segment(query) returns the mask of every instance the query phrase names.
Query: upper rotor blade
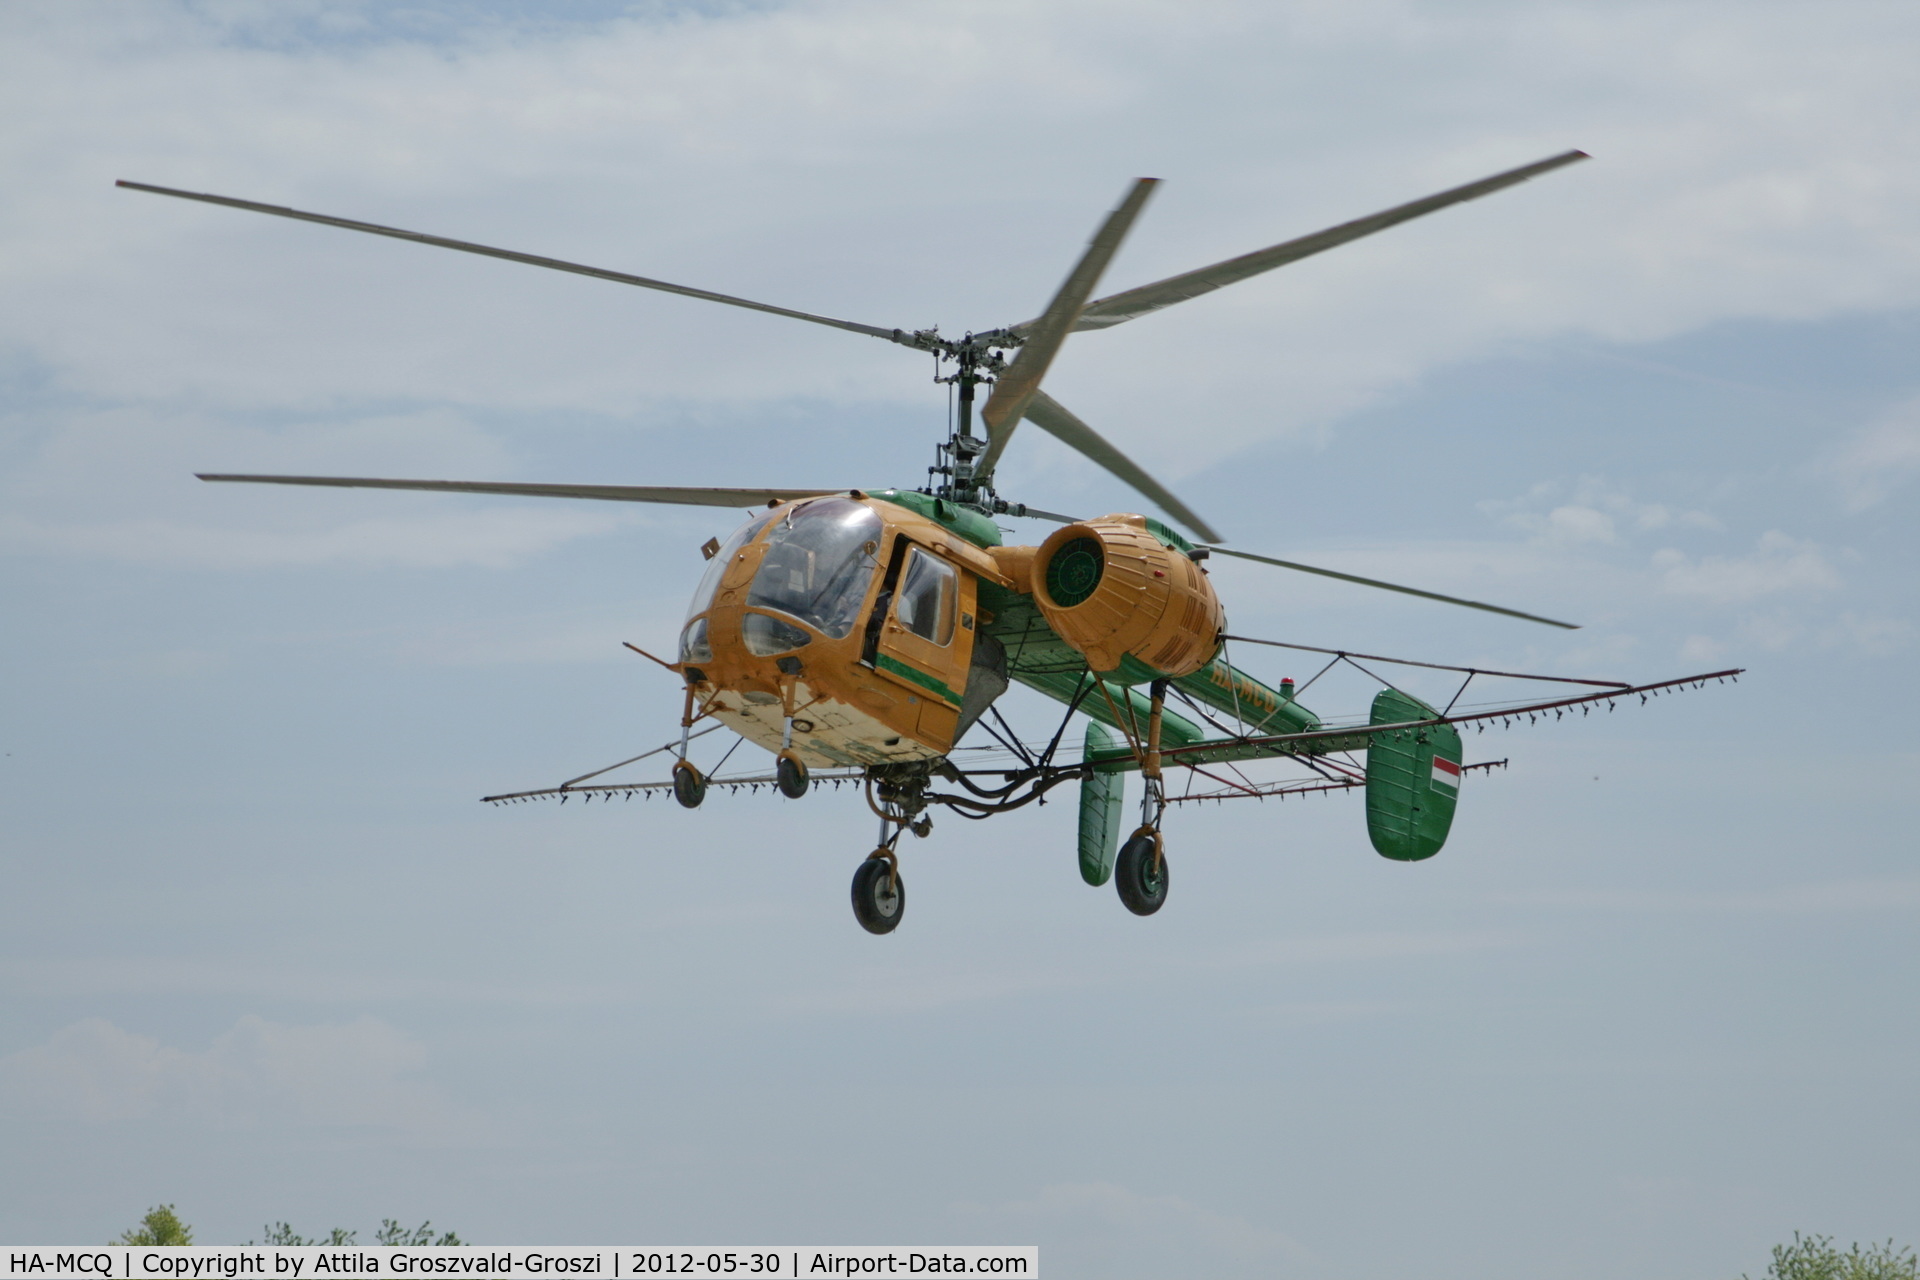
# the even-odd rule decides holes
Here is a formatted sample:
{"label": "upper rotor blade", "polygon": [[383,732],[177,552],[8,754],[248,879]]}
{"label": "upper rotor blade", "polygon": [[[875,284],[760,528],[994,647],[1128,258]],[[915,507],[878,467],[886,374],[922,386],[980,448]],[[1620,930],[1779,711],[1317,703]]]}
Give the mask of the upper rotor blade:
{"label": "upper rotor blade", "polygon": [[1026,418],[1039,428],[1048,432],[1091,459],[1152,500],[1169,514],[1210,542],[1218,541],[1222,536],[1173,494],[1076,416],[1043,391],[1036,391],[1026,409]]}
{"label": "upper rotor blade", "polygon": [[[1093,301],[1082,311],[1075,328],[1084,331],[1107,328],[1352,241],[1446,207],[1483,196],[1569,164],[1590,158],[1586,152],[1574,150],[1302,237]],[[1021,333],[1038,329],[1041,319],[1014,328]]]}
{"label": "upper rotor blade", "polygon": [[386,489],[588,499],[646,503],[745,508],[810,497],[839,490],[804,489],[656,487],[498,482],[477,482],[330,477],[223,474],[197,474],[204,481]]}
{"label": "upper rotor blade", "polygon": [[976,474],[988,479],[1059,349],[1080,318],[1085,304],[1158,180],[1137,179],[1119,206],[1109,214],[1043,314],[1025,328],[1026,339],[1011,365],[999,377],[981,414],[991,443],[976,465]]}
{"label": "upper rotor blade", "polygon": [[1480,610],[1567,629],[1580,629],[1579,625],[1482,602],[1469,600],[1359,576],[1214,545],[1211,549],[1218,553],[1303,572]]}
{"label": "upper rotor blade", "polygon": [[115,183],[118,187],[219,205],[436,246],[653,289],[797,319],[881,338],[909,346],[915,345],[912,334],[794,310],[732,296],[605,269],[443,237],[266,204],[121,180]]}

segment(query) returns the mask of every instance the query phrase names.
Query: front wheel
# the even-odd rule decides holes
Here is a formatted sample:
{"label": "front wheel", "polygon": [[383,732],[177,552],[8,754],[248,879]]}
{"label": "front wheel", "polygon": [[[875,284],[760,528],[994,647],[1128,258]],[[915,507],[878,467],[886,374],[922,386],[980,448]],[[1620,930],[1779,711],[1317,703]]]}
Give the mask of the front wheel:
{"label": "front wheel", "polygon": [[1168,889],[1167,861],[1154,831],[1142,830],[1129,839],[1119,852],[1114,871],[1116,889],[1124,905],[1136,915],[1147,916],[1156,913],[1165,902]]}
{"label": "front wheel", "polygon": [[897,927],[904,910],[904,882],[887,859],[875,857],[863,861],[853,877],[851,892],[853,911],[860,925],[869,932],[877,935],[889,933]]}
{"label": "front wheel", "polygon": [[782,755],[776,761],[776,784],[781,793],[789,798],[798,799],[805,795],[809,788],[810,779],[808,771],[803,763],[794,757]]}
{"label": "front wheel", "polygon": [[689,761],[681,760],[674,765],[672,787],[675,800],[685,808],[692,809],[699,807],[706,793],[706,779]]}

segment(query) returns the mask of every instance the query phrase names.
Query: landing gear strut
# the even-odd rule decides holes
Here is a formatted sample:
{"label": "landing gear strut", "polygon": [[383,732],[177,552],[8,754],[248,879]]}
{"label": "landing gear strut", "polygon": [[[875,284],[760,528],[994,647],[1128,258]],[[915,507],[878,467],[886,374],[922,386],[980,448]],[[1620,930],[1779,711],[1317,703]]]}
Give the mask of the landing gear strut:
{"label": "landing gear strut", "polygon": [[806,794],[810,781],[807,766],[793,751],[793,739],[797,728],[794,704],[796,690],[795,685],[801,669],[798,658],[784,657],[777,660],[782,673],[781,690],[785,714],[781,747],[776,764],[776,784],[781,793],[791,799],[798,799]]}
{"label": "landing gear strut", "polygon": [[852,885],[852,905],[857,920],[869,933],[888,934],[896,928],[904,911],[905,895],[896,849],[902,835],[908,831],[923,839],[930,833],[932,824],[924,814],[927,804],[925,793],[930,771],[923,766],[882,766],[867,770],[865,794],[870,807],[880,821],[878,846],[855,872]]}
{"label": "landing gear strut", "polygon": [[695,698],[693,682],[689,679],[686,692],[677,757],[672,773],[674,798],[682,806],[689,809],[699,808],[706,792],[706,777],[687,759],[691,726],[695,721],[694,708]]}
{"label": "landing gear strut", "polygon": [[1165,902],[1169,881],[1161,823],[1166,806],[1159,748],[1166,680],[1156,680],[1151,687],[1152,700],[1146,749],[1141,759],[1144,784],[1140,826],[1121,848],[1115,865],[1114,880],[1117,893],[1128,910],[1139,916],[1153,915]]}

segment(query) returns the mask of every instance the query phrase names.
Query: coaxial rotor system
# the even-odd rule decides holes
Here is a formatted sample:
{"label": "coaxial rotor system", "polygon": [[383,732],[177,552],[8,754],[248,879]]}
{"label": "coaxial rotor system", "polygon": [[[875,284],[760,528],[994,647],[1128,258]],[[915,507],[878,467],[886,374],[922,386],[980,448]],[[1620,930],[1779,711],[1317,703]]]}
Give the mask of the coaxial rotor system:
{"label": "coaxial rotor system", "polygon": [[[707,564],[669,661],[630,644],[683,685],[678,740],[553,786],[487,795],[492,803],[669,795],[691,810],[712,792],[770,789],[796,801],[816,790],[857,786],[880,829],[851,884],[854,915],[870,933],[891,933],[905,910],[901,838],[929,836],[934,808],[975,821],[1007,814],[1077,784],[1079,873],[1092,886],[1112,882],[1128,911],[1151,916],[1165,903],[1170,877],[1162,817],[1178,803],[1363,791],[1370,842],[1383,857],[1412,863],[1435,855],[1448,836],[1463,778],[1504,766],[1505,760],[1464,761],[1462,733],[1580,715],[1737,677],[1739,669],[1640,683],[1497,671],[1228,634],[1225,609],[1203,562],[1216,554],[1560,628],[1575,624],[1530,612],[1231,547],[1207,519],[1042,388],[1069,335],[1107,329],[1588,158],[1574,150],[1120,293],[1095,294],[1158,182],[1135,180],[1036,317],[947,338],[939,329],[875,326],[580,263],[252,201],[125,181],[129,189],[402,240],[698,299],[860,334],[935,357],[936,381],[953,387],[956,410],[921,488],[652,486],[202,473],[206,481],[600,500],[751,510],[745,523],[700,548]],[[1008,500],[999,490],[1009,446],[1026,421],[1111,472],[1197,539],[1147,515],[1119,513],[1083,519]],[[1232,664],[1229,642],[1315,652],[1329,660],[1309,681],[1268,684]],[[1336,665],[1380,684],[1365,715],[1325,719],[1300,701]],[[1056,728],[1036,739],[1017,732],[995,703],[1016,682],[1064,707]],[[1445,706],[1432,706],[1379,672],[1395,665],[1464,675]],[[1527,680],[1588,687],[1558,696],[1463,703],[1473,681]],[[1003,544],[996,516],[1034,517],[1061,525],[1037,546]],[[670,780],[618,782],[607,775],[670,752]],[[734,750],[748,742],[773,754],[773,767],[725,773]],[[703,768],[706,735],[724,727],[737,735],[716,763]],[[1126,775],[1140,775],[1139,820],[1129,829],[1123,799]],[[1291,766],[1300,776],[1262,781],[1241,771],[1258,762]],[[1087,721],[1077,745],[1066,737],[1076,715]]]}

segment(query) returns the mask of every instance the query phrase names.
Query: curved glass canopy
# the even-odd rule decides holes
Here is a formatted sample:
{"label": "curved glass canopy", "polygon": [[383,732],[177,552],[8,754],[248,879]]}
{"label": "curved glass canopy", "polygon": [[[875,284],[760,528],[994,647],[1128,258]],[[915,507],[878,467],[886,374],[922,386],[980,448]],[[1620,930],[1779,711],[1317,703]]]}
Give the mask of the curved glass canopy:
{"label": "curved glass canopy", "polygon": [[844,498],[823,498],[789,508],[766,535],[767,550],[748,592],[747,605],[775,610],[802,621],[829,638],[840,639],[851,633],[878,565],[879,541],[883,533],[883,520],[866,505]]}

